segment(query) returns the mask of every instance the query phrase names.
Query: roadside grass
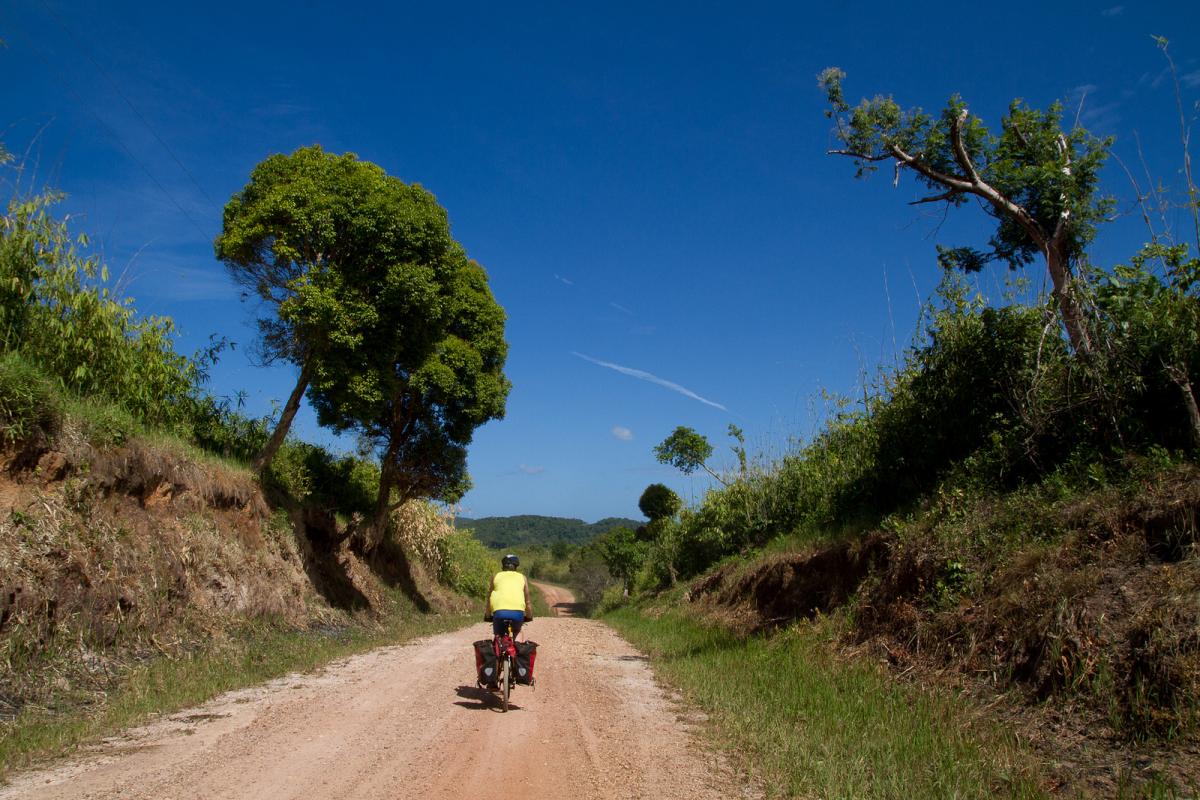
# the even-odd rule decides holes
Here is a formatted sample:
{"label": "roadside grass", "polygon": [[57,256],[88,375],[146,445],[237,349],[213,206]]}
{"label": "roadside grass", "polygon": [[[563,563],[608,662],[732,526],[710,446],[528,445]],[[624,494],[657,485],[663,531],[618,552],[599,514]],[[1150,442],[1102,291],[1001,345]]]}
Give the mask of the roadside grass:
{"label": "roadside grass", "polygon": [[710,715],[713,737],[736,758],[738,765],[765,786],[769,797],[877,798],[1044,798],[1030,759],[1000,730],[973,724],[954,702],[896,683],[873,666],[841,660],[834,652],[828,631],[817,625],[797,625],[773,637],[741,640],[723,629],[705,626],[673,610],[652,617],[626,606],[602,617],[631,642],[650,655],[657,675]]}
{"label": "roadside grass", "polygon": [[473,615],[424,615],[416,611],[411,602],[397,593],[392,613],[378,622],[302,631],[267,622],[249,624],[233,638],[212,650],[178,658],[157,657],[133,669],[124,681],[99,704],[57,713],[25,710],[10,721],[0,722],[0,782],[12,771],[51,757],[63,755],[122,729],[147,721],[150,717],[201,704],[225,692],[254,685],[294,672],[308,672],[324,666],[333,660],[361,653],[378,647],[403,643],[427,635],[456,629],[474,621]]}

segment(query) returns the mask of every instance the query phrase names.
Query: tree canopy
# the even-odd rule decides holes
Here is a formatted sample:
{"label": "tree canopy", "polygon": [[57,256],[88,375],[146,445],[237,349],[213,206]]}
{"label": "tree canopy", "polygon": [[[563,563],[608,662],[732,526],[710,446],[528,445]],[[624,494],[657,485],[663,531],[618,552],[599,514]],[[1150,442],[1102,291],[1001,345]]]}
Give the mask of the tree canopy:
{"label": "tree canopy", "polygon": [[860,178],[874,171],[878,162],[892,162],[897,184],[902,171],[908,168],[931,193],[912,202],[958,207],[975,198],[997,223],[986,250],[969,247],[938,248],[941,265],[973,272],[996,260],[1015,268],[1026,265],[1039,256],[1045,261],[1066,331],[1075,350],[1087,353],[1092,349],[1086,316],[1073,282],[1080,259],[1113,204],[1099,194],[1099,172],[1106,158],[1109,143],[1076,126],[1064,131],[1062,105],[1055,103],[1042,112],[1014,99],[996,135],[955,94],[940,114],[930,115],[918,108],[902,108],[891,96],[863,100],[853,108],[844,99],[842,70],[831,66],[817,77],[830,105],[825,114],[835,122],[834,135],[841,146],[829,152],[852,158]]}
{"label": "tree canopy", "polygon": [[638,502],[639,509],[651,522],[674,516],[682,506],[682,502],[678,495],[668,487],[660,483],[654,483],[646,487]]}
{"label": "tree canopy", "polygon": [[260,304],[257,320],[260,336],[258,349],[263,362],[289,361],[301,370],[272,437],[255,463],[259,469],[266,466],[284,439],[319,360],[325,355],[326,373],[330,370],[328,354],[335,349],[340,356],[364,344],[364,332],[385,320],[376,306],[373,282],[384,264],[420,265],[427,272],[442,261],[453,245],[446,213],[426,191],[388,176],[382,169],[351,154],[336,155],[315,146],[270,156],[255,167],[246,186],[231,198],[224,211],[223,230],[215,242],[215,251],[247,298],[257,298]]}
{"label": "tree canopy", "polygon": [[467,489],[466,448],[477,425],[503,415],[509,384],[502,371],[508,347],[504,337],[505,314],[490,292],[485,271],[451,237],[447,213],[424,187],[405,183],[351,154],[333,155],[315,146],[264,159],[253,171],[248,185],[230,200],[215,250],[238,282],[262,303],[260,349],[265,361],[288,360],[301,368],[297,384],[259,464],[265,465],[283,438],[306,389],[322,425],[358,434],[365,450],[378,454],[381,468],[379,495],[370,528],[380,534],[392,509],[415,496],[455,500]]}
{"label": "tree canopy", "polygon": [[709,467],[706,463],[715,450],[707,438],[690,427],[678,426],[665,440],[653,448],[656,458],[661,463],[673,466],[685,474],[691,474],[698,469],[702,469],[723,484],[728,482]]}

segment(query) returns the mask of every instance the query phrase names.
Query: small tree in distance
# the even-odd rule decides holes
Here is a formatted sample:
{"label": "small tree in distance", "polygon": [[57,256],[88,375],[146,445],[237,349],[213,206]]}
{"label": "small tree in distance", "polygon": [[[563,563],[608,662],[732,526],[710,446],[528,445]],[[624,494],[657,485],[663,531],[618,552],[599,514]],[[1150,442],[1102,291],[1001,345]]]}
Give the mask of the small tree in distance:
{"label": "small tree in distance", "polygon": [[673,466],[685,474],[691,474],[698,469],[702,469],[725,486],[727,481],[707,465],[707,460],[713,455],[713,447],[705,437],[690,427],[679,426],[662,442],[654,448],[655,457],[661,463]]}

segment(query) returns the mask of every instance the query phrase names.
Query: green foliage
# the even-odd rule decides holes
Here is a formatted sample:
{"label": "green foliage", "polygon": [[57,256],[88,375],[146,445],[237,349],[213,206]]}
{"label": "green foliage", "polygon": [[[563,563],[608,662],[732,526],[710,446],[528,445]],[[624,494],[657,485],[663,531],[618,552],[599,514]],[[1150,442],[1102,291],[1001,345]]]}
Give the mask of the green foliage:
{"label": "green foliage", "polygon": [[65,223],[51,216],[50,209],[59,196],[47,193],[27,200],[13,200],[3,218],[0,248],[0,350],[20,350],[26,359],[36,363],[68,393],[114,402],[148,424],[175,425],[186,421],[199,384],[205,379],[205,364],[174,352],[173,323],[166,317],[139,317],[128,298],[118,297],[108,285],[108,271],[96,256],[83,255],[88,239],[71,235]]}
{"label": "green foliage", "polygon": [[95,447],[102,448],[118,447],[125,444],[132,436],[141,431],[141,426],[133,416],[118,406],[84,400],[71,402],[69,408],[70,416],[79,428],[85,439]]}
{"label": "green foliage", "polygon": [[438,546],[442,568],[438,579],[443,583],[459,593],[478,599],[484,599],[492,577],[499,570],[493,553],[486,548],[467,531],[458,531],[438,540]]}
{"label": "green foliage", "polygon": [[608,532],[597,541],[598,548],[610,575],[620,580],[627,591],[631,589],[635,577],[645,557],[646,544],[640,541],[633,530],[623,527],[618,527]]}
{"label": "green foliage", "polygon": [[704,436],[689,427],[679,426],[662,442],[653,448],[655,455],[660,463],[671,465],[685,474],[690,474],[701,468],[705,468],[705,462],[713,455],[713,447]]}
{"label": "green foliage", "polygon": [[[876,96],[850,108],[841,85],[846,73],[830,67],[817,78],[831,106],[826,115],[837,122],[836,136],[856,165],[858,178],[872,173],[879,161],[893,161],[914,171],[917,181],[934,192],[936,200],[952,206],[964,205],[975,191],[970,186],[976,178],[1025,211],[1042,230],[1052,233],[1063,219],[1072,228],[1063,255],[1072,262],[1080,256],[1113,205],[1111,200],[1098,197],[1099,177],[1110,144],[1077,127],[1064,131],[1061,103],[1040,112],[1015,99],[1001,122],[999,135],[993,134],[978,116],[970,115],[961,97],[953,96],[940,114],[931,115],[918,108],[903,108],[891,97]],[[968,248],[938,249],[942,265],[975,272],[990,261],[999,260],[1014,268],[1026,265],[1042,254],[1042,243],[1035,241],[1020,216],[992,201],[981,205],[997,222],[987,253]]]}
{"label": "green foliage", "polygon": [[11,445],[39,436],[48,437],[57,432],[63,418],[63,403],[55,386],[41,371],[14,351],[0,355],[0,444]]}
{"label": "green foliage", "polygon": [[655,483],[650,485],[645,489],[638,502],[639,510],[652,522],[662,519],[674,517],[682,506],[682,501],[677,494],[663,484]]}
{"label": "green foliage", "polygon": [[[1105,382],[1113,405],[1140,408],[1141,414],[1125,415],[1122,435],[1135,441],[1200,450],[1200,420],[1190,416],[1196,405],[1194,382],[1200,371],[1200,259],[1190,256],[1186,245],[1149,244],[1126,265],[1118,265],[1098,280],[1096,302],[1101,314],[1107,347],[1105,369],[1110,379]],[[1162,275],[1152,270],[1156,261]]]}
{"label": "green foliage", "polygon": [[[419,185],[408,185],[350,154],[333,155],[316,146],[267,158],[254,169],[247,185],[229,201],[216,251],[237,281],[263,301],[268,313],[260,319],[260,347],[267,360],[284,359],[301,366],[296,392],[306,389],[322,424],[341,432],[353,431],[381,460],[379,492],[370,525],[378,537],[391,510],[418,496],[453,501],[467,491],[466,449],[477,426],[503,415],[509,384],[502,371],[508,347],[503,337],[505,314],[491,294],[483,268],[468,258],[451,236],[446,211]],[[295,393],[261,458],[268,461],[295,413]]]}
{"label": "green foliage", "polygon": [[365,517],[372,512],[379,483],[379,470],[377,465],[369,461],[348,455],[336,456],[319,446],[294,440],[287,440],[262,475],[264,486],[281,492],[293,502],[330,510],[347,517],[354,515]]}
{"label": "green foliage", "polygon": [[1113,201],[1098,194],[1100,172],[1111,141],[1097,139],[1078,126],[1064,131],[1061,103],[1040,112],[1015,99],[1001,122],[999,135],[993,134],[956,94],[940,115],[932,116],[918,108],[904,109],[890,97],[867,98],[851,109],[842,89],[843,71],[831,67],[817,76],[830,104],[827,116],[836,122],[835,135],[843,147],[830,152],[852,158],[860,178],[875,170],[879,162],[893,162],[898,180],[901,169],[909,169],[931,193],[915,203],[943,203],[948,210],[973,200],[996,221],[987,252],[971,247],[938,248],[939,261],[944,268],[975,272],[991,261],[1002,261],[1015,270],[1041,257],[1045,262],[1062,319],[1073,347],[1086,355],[1094,349],[1074,278],[1086,248],[1113,207]]}

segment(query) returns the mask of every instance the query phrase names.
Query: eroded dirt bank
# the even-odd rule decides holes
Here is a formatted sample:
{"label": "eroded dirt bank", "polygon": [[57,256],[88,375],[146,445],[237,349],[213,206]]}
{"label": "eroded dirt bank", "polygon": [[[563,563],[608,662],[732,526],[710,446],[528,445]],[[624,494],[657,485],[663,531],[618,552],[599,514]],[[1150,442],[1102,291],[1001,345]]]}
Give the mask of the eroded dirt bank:
{"label": "eroded dirt bank", "polygon": [[526,631],[540,644],[537,688],[519,687],[513,696],[514,708],[505,714],[491,698],[473,686],[472,641],[490,635],[483,624],[398,647],[382,649],[335,664],[318,676],[292,676],[259,688],[226,695],[210,703],[104,742],[76,761],[50,771],[22,775],[0,790],[0,799],[23,798],[262,798],[456,798],[509,794],[531,797],[592,798],[730,798],[747,793],[715,757],[701,750],[674,707],[653,682],[644,657],[603,624],[580,618],[537,619]]}

